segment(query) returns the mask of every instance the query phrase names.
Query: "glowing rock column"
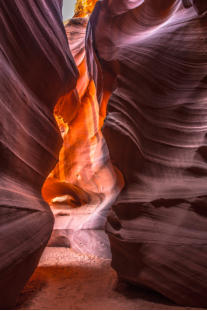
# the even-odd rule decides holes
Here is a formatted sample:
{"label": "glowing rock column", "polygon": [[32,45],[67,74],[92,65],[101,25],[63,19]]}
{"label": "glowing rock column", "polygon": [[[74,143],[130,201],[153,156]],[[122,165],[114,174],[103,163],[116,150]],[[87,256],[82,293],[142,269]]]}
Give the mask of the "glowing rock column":
{"label": "glowing rock column", "polygon": [[[123,184],[123,180],[120,174],[111,164],[107,146],[103,137],[101,130],[103,123],[104,115],[102,106],[97,99],[97,91],[95,83],[88,73],[86,52],[85,49],[85,36],[88,19],[87,17],[81,17],[90,13],[96,1],[78,1],[75,14],[76,17],[68,21],[65,25],[68,41],[80,75],[74,92],[65,95],[58,103],[55,108],[55,115],[63,134],[63,146],[60,152],[59,162],[45,183],[43,190],[43,196],[51,205],[55,214],[60,215],[61,204],[64,209],[64,216],[68,212],[69,215],[68,220],[63,221],[62,229],[72,229],[76,230],[85,229],[103,229],[105,224],[107,213],[117,196]],[[93,59],[94,66],[98,66],[95,59]],[[75,216],[79,214],[75,221],[71,214]]]}

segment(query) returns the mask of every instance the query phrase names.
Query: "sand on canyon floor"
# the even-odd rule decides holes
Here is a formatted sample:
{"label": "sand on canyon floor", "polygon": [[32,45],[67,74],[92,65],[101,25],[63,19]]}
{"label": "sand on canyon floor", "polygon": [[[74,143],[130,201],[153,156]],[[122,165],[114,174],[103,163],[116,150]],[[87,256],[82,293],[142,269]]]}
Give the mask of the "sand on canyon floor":
{"label": "sand on canyon floor", "polygon": [[84,310],[123,309],[191,309],[176,306],[165,298],[153,292],[140,289],[124,283],[118,283],[116,272],[111,268],[109,259],[102,259],[92,256],[80,254],[68,248],[56,247],[47,247],[43,254],[38,267],[29,281],[21,295],[18,302],[17,309],[23,310],[24,309],[59,309],[63,310],[67,309]]}

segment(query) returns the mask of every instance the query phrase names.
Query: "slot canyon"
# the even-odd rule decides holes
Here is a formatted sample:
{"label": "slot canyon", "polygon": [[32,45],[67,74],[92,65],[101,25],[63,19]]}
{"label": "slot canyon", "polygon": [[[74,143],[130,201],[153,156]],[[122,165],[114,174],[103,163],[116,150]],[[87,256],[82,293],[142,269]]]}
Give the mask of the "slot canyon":
{"label": "slot canyon", "polygon": [[[207,0],[76,0],[73,17],[63,21],[63,0],[0,0],[1,30],[0,106],[1,110],[0,127],[0,308],[52,309],[56,307],[60,309],[185,309],[207,307],[207,58]],[[52,299],[53,292],[57,291],[56,298]],[[83,283],[86,291],[81,293]]]}

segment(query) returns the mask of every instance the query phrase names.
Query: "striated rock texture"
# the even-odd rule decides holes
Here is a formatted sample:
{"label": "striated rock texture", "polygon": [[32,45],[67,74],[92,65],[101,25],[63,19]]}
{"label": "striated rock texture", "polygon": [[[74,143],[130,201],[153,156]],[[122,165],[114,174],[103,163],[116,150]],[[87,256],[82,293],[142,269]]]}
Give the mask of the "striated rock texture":
{"label": "striated rock texture", "polygon": [[[207,276],[207,211],[207,161],[206,157],[207,121],[206,107],[207,89],[207,5],[205,0],[104,0],[97,2],[96,8],[90,19],[76,18],[66,23],[66,35],[61,16],[62,0],[0,0],[1,23],[0,102],[1,113],[0,130],[0,205],[0,307],[6,308],[14,305],[18,294],[33,271],[50,236],[53,225],[53,215],[41,195],[50,203],[64,202],[79,215],[85,209],[85,214],[70,220],[64,224],[64,230],[77,229],[74,239],[92,244],[92,248],[98,248],[91,231],[84,235],[80,229],[102,229],[109,209],[114,204],[106,226],[112,249],[112,264],[120,278],[139,285],[149,287],[163,294],[177,303],[195,306],[206,306]],[[59,132],[58,125],[61,130],[63,141],[58,163],[55,167],[62,141]],[[124,175],[125,187],[116,200],[123,183],[121,171]],[[104,138],[101,131],[107,108],[107,117],[104,124]],[[43,189],[42,185],[50,172]],[[53,116],[54,108],[57,124]],[[85,2],[94,5],[95,1]]]}
{"label": "striated rock texture", "polygon": [[[63,145],[59,155],[59,161],[55,168],[51,173],[45,183],[43,189],[43,196],[51,205],[57,220],[58,228],[66,230],[99,229],[104,229],[107,214],[109,209],[117,197],[123,184],[121,175],[116,168],[112,167],[107,146],[102,134],[101,129],[105,115],[105,102],[99,104],[94,80],[89,76],[87,68],[87,59],[85,47],[85,36],[88,18],[74,18],[65,23],[66,32],[71,51],[79,71],[79,76],[76,87],[72,94],[68,93],[60,99],[55,108],[55,115],[63,136]],[[93,65],[99,73],[98,64],[92,54],[89,54]],[[91,244],[91,239],[86,239],[85,243]]]}
{"label": "striated rock texture", "polygon": [[[109,235],[112,251],[112,265],[118,273],[119,277],[133,283],[149,287],[163,294],[177,303],[195,306],[206,306],[207,278],[207,154],[207,116],[206,109],[207,87],[207,4],[205,0],[184,1],[176,0],[137,0],[133,1],[121,0],[105,0],[98,2],[90,20],[89,34],[92,28],[94,40],[94,47],[102,67],[114,82],[112,95],[109,100],[104,128],[104,133],[110,152],[112,163],[120,169],[124,176],[126,184],[109,216],[106,229]],[[91,75],[95,72],[91,69]]]}
{"label": "striated rock texture", "polygon": [[53,227],[53,216],[48,205],[42,200],[41,189],[43,182],[56,163],[58,156],[58,152],[62,142],[59,130],[53,117],[53,108],[61,96],[73,89],[76,83],[78,72],[69,49],[61,14],[62,0],[52,0],[48,1],[42,0],[1,0],[0,5],[1,26],[0,35],[1,39],[0,70],[0,92],[1,96],[0,105],[1,112],[0,125],[0,260],[0,307],[5,308],[14,306],[18,294],[32,273],[49,238]]}

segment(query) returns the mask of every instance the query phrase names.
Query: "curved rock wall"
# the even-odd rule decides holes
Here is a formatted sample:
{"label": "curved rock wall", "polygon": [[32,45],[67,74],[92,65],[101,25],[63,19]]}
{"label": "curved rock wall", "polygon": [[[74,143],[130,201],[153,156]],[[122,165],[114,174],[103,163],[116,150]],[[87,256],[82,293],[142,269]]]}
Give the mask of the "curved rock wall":
{"label": "curved rock wall", "polygon": [[[14,305],[17,296],[36,266],[50,235],[53,225],[53,215],[41,195],[41,188],[48,175],[43,194],[48,201],[54,203],[54,198],[65,196],[66,204],[87,208],[87,215],[72,224],[77,229],[103,228],[108,210],[124,184],[120,172],[124,174],[125,186],[109,214],[106,228],[110,239],[112,251],[112,264],[120,278],[158,291],[179,304],[199,306],[206,306],[206,273],[207,263],[206,240],[207,236],[206,191],[207,172],[206,149],[207,125],[206,105],[207,91],[207,25],[206,14],[207,6],[205,0],[107,0],[99,1],[90,19],[85,37],[87,20],[75,19],[66,24],[67,39],[61,16],[62,0],[1,0],[0,5],[1,13],[1,49],[0,92],[1,96],[0,147],[1,170],[0,181],[0,307],[9,307]],[[62,141],[53,114],[54,106],[56,119],[62,133],[63,143],[58,164],[53,171]],[[105,140],[101,131],[107,108],[107,115],[103,129]],[[71,46],[71,53],[68,46],[68,40]]]}
{"label": "curved rock wall", "polygon": [[207,257],[206,241],[207,235],[207,197],[207,152],[206,148],[207,128],[206,100],[207,96],[207,6],[206,1],[154,0],[143,1],[105,0],[98,3],[90,20],[94,38],[94,48],[103,68],[107,63],[108,73],[116,76],[114,80],[114,90],[108,104],[107,115],[104,125],[104,133],[110,152],[112,163],[120,169],[124,176],[126,185],[115,203],[108,219],[107,227],[112,249],[112,265],[118,273],[119,277],[134,283],[152,288],[180,304],[199,306],[205,306],[207,285],[206,279]]}
{"label": "curved rock wall", "polygon": [[[59,162],[46,181],[43,190],[43,196],[50,204],[56,216],[59,229],[69,230],[94,229],[103,229],[106,221],[106,217],[109,209],[117,197],[123,184],[122,178],[119,172],[112,167],[109,156],[108,149],[102,134],[101,129],[105,115],[105,110],[102,103],[98,103],[95,82],[89,75],[87,68],[87,58],[85,48],[85,37],[88,18],[74,18],[65,23],[65,27],[71,51],[79,71],[79,76],[75,90],[71,93],[66,94],[57,104],[55,108],[55,115],[61,129],[63,138],[63,145],[59,157]],[[101,72],[98,73],[98,63],[96,63],[96,59],[92,58],[92,64],[100,77]]]}
{"label": "curved rock wall", "polygon": [[60,97],[74,88],[78,73],[71,54],[69,50],[61,15],[62,1],[58,0],[45,1],[41,0],[2,0],[0,4],[1,28],[0,91],[1,96],[0,107],[1,111],[0,126],[0,164],[1,168],[0,181],[0,307],[4,308],[13,306],[20,291],[38,263],[39,258],[50,236],[53,225],[53,216],[48,205],[42,200],[41,189],[43,182],[56,163],[58,156],[58,152],[62,142],[57,125],[53,117],[53,108]]}

